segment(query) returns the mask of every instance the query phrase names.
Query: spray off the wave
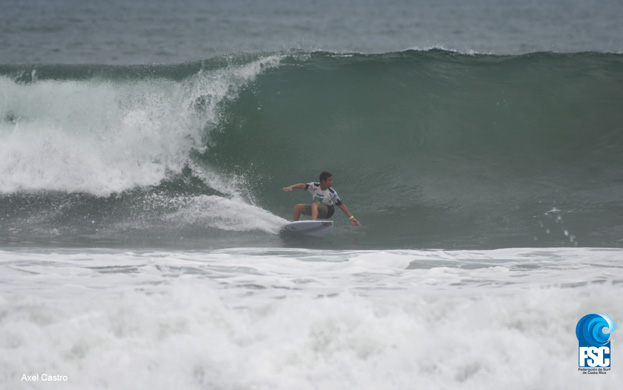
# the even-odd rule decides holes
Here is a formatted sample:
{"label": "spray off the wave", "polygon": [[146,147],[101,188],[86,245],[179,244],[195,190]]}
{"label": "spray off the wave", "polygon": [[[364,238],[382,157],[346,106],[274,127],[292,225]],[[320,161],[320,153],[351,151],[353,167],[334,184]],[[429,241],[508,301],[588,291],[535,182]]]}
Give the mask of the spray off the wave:
{"label": "spray off the wave", "polygon": [[189,160],[191,151],[206,149],[202,144],[204,133],[219,120],[218,106],[227,100],[235,98],[240,88],[252,81],[264,67],[277,65],[280,59],[275,56],[240,65],[211,71],[202,69],[180,81],[162,78],[109,80],[96,77],[88,80],[37,80],[34,70],[32,83],[18,83],[6,77],[0,78],[0,87],[4,92],[0,105],[2,143],[0,151],[3,157],[0,167],[0,193],[37,190],[71,192],[81,192],[104,196],[140,187],[157,185],[171,174],[180,173]]}

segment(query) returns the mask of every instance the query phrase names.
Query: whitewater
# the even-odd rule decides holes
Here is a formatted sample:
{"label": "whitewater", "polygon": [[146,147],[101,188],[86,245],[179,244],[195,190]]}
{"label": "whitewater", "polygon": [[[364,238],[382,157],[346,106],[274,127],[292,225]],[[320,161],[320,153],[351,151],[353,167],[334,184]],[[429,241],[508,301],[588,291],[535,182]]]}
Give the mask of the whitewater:
{"label": "whitewater", "polygon": [[621,379],[622,362],[614,354],[623,347],[620,338],[614,338],[612,371],[605,376],[584,376],[578,373],[575,328],[580,312],[607,312],[615,319],[621,315],[620,301],[614,298],[621,291],[620,250],[594,249],[509,249],[489,251],[346,251],[249,248],[208,251],[130,251],[106,250],[2,251],[2,348],[3,383],[11,383],[13,388],[38,388],[43,385],[19,381],[24,373],[68,376],[60,388],[138,388],[280,389],[399,388],[554,388],[579,389],[591,386],[613,389]]}
{"label": "whitewater", "polygon": [[[621,7],[618,1],[592,3],[489,0],[391,1],[149,1],[92,3],[75,0],[7,2],[0,13],[0,255],[0,389],[382,389],[554,389],[619,388],[623,378],[622,294],[623,282],[623,182],[619,171],[623,163],[623,69]],[[324,239],[281,238],[278,229],[291,218],[294,205],[312,200],[305,191],[283,192],[285,185],[315,181],[322,170],[333,172],[335,190],[363,226],[356,230],[338,209],[332,233]],[[591,312],[607,315],[620,326],[610,330],[611,367],[593,375],[579,369],[578,321]]]}

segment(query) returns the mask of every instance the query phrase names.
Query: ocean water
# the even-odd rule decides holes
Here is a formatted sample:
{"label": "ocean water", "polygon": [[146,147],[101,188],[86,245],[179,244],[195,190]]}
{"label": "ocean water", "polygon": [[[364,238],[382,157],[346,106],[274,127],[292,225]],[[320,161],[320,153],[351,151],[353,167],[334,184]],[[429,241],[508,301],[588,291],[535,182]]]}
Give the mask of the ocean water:
{"label": "ocean water", "polygon": [[[623,115],[619,107],[623,99],[623,6],[620,2],[404,1],[164,1],[102,2],[7,0],[0,5],[0,344],[0,389],[127,389],[344,389],[617,388],[622,379],[623,339],[616,330],[611,334],[612,368],[604,375],[586,375],[578,370],[577,322],[588,313],[601,313],[623,322],[622,286],[623,226]],[[334,230],[325,240],[282,239],[277,232],[291,217],[294,205],[310,201],[305,191],[282,192],[282,186],[316,180],[323,169],[333,172],[337,192],[363,226],[355,230],[337,209]]]}

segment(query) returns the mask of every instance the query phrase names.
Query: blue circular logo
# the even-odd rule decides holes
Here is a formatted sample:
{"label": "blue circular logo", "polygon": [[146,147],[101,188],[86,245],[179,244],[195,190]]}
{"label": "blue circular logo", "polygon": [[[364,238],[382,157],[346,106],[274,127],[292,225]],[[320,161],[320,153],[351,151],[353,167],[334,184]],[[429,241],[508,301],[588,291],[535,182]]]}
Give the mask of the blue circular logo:
{"label": "blue circular logo", "polygon": [[606,344],[609,342],[610,334],[616,329],[616,325],[610,317],[600,314],[594,313],[593,314],[589,314],[581,318],[576,327],[576,335],[581,346],[601,346]]}

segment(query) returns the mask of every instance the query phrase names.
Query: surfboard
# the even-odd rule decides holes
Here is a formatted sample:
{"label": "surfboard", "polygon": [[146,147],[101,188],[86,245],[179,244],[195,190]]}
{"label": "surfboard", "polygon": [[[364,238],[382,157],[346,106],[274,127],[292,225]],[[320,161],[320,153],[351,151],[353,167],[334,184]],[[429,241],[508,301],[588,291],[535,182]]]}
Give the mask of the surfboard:
{"label": "surfboard", "polygon": [[316,237],[322,237],[329,233],[333,226],[333,221],[327,220],[306,220],[304,221],[297,221],[289,223],[283,226],[280,231],[280,235],[284,235],[288,234],[305,236]]}

